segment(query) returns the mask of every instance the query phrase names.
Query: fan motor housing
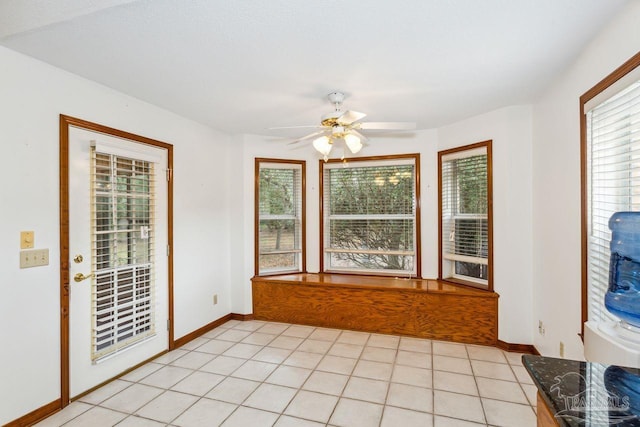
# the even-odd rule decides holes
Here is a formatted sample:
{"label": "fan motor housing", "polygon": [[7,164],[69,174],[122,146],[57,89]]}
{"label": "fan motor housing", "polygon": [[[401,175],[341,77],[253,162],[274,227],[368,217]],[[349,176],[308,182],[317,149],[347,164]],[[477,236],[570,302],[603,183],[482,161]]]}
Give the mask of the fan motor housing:
{"label": "fan motor housing", "polygon": [[323,118],[321,124],[323,125],[321,126],[332,127],[338,124],[338,120],[337,122],[338,117],[326,117],[328,118]]}
{"label": "fan motor housing", "polygon": [[338,120],[344,113],[344,112],[338,109],[330,113],[326,114],[321,117],[321,123],[324,127],[325,126],[331,127],[338,124]]}

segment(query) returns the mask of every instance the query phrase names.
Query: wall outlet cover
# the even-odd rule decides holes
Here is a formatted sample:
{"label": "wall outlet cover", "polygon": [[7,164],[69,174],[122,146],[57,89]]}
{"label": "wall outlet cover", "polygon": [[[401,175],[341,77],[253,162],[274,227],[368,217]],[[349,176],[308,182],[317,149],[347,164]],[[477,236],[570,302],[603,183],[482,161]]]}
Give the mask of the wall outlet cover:
{"label": "wall outlet cover", "polygon": [[34,232],[32,231],[21,231],[20,236],[20,249],[30,249],[34,247]]}
{"label": "wall outlet cover", "polygon": [[30,250],[20,251],[20,267],[21,269],[41,266],[45,266],[49,264],[49,249],[38,249],[36,250]]}

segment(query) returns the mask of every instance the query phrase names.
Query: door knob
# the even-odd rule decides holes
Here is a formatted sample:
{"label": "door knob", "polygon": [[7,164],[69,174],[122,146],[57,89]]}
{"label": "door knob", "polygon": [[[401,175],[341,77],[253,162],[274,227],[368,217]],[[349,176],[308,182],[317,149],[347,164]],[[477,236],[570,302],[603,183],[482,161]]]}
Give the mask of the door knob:
{"label": "door knob", "polygon": [[83,273],[77,273],[74,277],[74,281],[76,282],[80,282],[85,280],[94,276],[94,274],[93,273],[85,276]]}

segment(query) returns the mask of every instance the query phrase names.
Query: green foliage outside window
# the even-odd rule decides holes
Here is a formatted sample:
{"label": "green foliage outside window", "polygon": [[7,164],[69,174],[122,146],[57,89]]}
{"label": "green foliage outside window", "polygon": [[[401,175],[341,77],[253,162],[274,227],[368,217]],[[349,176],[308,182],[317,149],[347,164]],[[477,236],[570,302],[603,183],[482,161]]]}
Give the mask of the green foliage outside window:
{"label": "green foliage outside window", "polygon": [[463,159],[457,160],[456,171],[457,180],[459,191],[459,213],[484,214],[488,214],[487,203],[487,155],[478,155]]}
{"label": "green foliage outside window", "polygon": [[[487,155],[483,154],[452,161],[453,165],[457,191],[458,215],[473,215],[475,218],[456,218],[456,225],[455,254],[486,258],[488,247],[488,225],[487,216],[488,212],[487,181]],[[456,261],[455,266],[456,274],[485,280],[489,277],[486,265],[478,263],[460,261]]]}
{"label": "green foliage outside window", "polygon": [[[260,215],[271,216],[295,216],[296,205],[295,196],[295,175],[296,171],[291,169],[269,169],[265,168],[260,170]],[[260,232],[276,234],[272,249],[277,250],[282,249],[283,241],[282,242],[283,233],[293,233],[295,228],[295,223],[293,219],[264,219],[260,221]]]}
{"label": "green foliage outside window", "polygon": [[328,170],[329,178],[329,233],[330,237],[329,248],[342,250],[331,254],[333,264],[349,268],[413,271],[414,257],[414,223],[415,219],[414,172],[414,165],[395,165],[393,166],[359,167],[336,168]]}
{"label": "green foliage outside window", "polygon": [[258,186],[259,195],[259,270],[264,273],[268,272],[296,270],[300,268],[301,234],[301,185],[302,180],[300,168],[294,168],[275,164],[260,166]]}

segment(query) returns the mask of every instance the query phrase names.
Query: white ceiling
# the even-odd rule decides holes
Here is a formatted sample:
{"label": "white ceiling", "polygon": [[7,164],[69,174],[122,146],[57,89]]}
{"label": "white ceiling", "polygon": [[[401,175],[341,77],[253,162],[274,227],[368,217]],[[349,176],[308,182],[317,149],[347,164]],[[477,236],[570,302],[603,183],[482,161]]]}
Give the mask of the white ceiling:
{"label": "white ceiling", "polygon": [[367,121],[416,121],[419,129],[436,127],[504,106],[531,102],[569,64],[604,25],[630,0],[187,0],[0,0],[0,44],[228,133],[274,134],[267,127],[317,124],[321,115],[333,111],[325,96],[336,89],[347,93],[345,108],[368,113]]}

